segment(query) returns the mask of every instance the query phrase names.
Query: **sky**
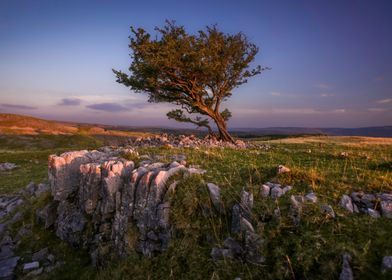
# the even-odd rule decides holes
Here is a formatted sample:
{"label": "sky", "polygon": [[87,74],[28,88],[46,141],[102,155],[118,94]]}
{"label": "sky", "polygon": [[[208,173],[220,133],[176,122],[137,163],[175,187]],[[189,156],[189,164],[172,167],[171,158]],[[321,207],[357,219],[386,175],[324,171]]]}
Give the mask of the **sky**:
{"label": "sky", "polygon": [[57,120],[121,125],[142,126],[182,127],[187,126],[167,119],[166,113],[174,106],[162,103],[148,103],[146,94],[134,93],[124,86],[116,83],[112,68],[126,72],[131,62],[129,44],[130,26],[141,27],[152,33],[155,26],[162,26],[167,19],[175,21],[191,33],[213,24],[226,33],[244,32],[260,49],[253,64],[271,68],[233,91],[233,96],[224,104],[233,114],[228,127],[357,127],[392,125],[392,1],[345,0],[273,1],[250,0],[146,1],[0,0],[0,113],[15,113]]}

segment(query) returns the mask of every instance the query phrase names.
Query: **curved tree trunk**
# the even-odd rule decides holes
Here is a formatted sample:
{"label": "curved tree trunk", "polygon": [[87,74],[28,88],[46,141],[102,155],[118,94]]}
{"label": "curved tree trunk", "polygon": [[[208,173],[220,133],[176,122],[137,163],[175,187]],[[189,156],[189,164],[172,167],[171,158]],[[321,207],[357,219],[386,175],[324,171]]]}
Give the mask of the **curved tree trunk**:
{"label": "curved tree trunk", "polygon": [[235,143],[234,139],[232,137],[228,132],[227,130],[227,126],[225,121],[220,114],[218,114],[213,117],[219,131],[219,138],[223,141],[232,142],[230,143]]}

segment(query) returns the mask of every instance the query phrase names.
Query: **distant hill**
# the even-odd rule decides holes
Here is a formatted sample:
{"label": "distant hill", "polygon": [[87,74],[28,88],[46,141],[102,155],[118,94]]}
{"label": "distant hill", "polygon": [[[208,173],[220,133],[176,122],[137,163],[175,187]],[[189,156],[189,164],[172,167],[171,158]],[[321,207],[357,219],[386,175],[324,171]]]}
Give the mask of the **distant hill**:
{"label": "distant hill", "polygon": [[253,137],[269,135],[306,135],[304,134],[313,135],[324,135],[347,136],[357,136],[380,137],[392,137],[392,126],[383,126],[379,127],[374,127],[352,128],[316,128],[294,127],[282,127],[260,128],[233,128],[231,132],[240,136]]}
{"label": "distant hill", "polygon": [[70,125],[62,124],[57,122],[44,120],[28,116],[19,115],[11,114],[0,114],[0,133],[5,134],[25,134],[30,135],[41,134],[73,134],[78,132],[78,128]]}
{"label": "distant hill", "polygon": [[[29,135],[40,134],[74,134],[81,133],[91,135],[128,136],[135,137],[157,133],[182,134],[197,134],[202,135],[206,133],[205,131],[193,129],[186,129],[153,127],[119,126],[113,125],[91,124],[67,122],[53,121],[45,120],[28,116],[12,114],[0,114],[0,134],[25,134]],[[379,127],[347,128],[317,128],[295,127],[280,127],[258,128],[233,128],[229,131],[234,135],[238,137],[250,138],[254,137],[276,135],[324,135],[347,136],[389,137],[392,137],[392,126],[383,126]]]}

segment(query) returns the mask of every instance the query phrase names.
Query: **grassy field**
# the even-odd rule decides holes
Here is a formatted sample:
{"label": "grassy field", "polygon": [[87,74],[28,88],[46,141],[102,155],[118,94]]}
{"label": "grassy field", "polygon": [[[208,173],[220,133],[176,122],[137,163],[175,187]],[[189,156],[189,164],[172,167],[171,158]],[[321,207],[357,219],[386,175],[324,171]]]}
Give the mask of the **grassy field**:
{"label": "grassy field", "polygon": [[[368,192],[392,192],[392,139],[379,139],[351,137],[319,137],[289,138],[258,142],[267,143],[272,147],[268,150],[258,149],[241,150],[225,149],[209,149],[145,148],[137,150],[140,155],[159,155],[168,161],[173,154],[186,154],[188,164],[196,164],[209,171],[202,176],[194,176],[185,180],[178,186],[173,198],[171,220],[176,230],[170,246],[166,252],[151,259],[142,258],[136,252],[126,260],[115,262],[108,268],[96,270],[89,265],[88,255],[80,249],[73,249],[56,238],[53,232],[42,230],[35,222],[34,214],[36,209],[43,206],[49,197],[33,200],[24,206],[24,219],[12,227],[15,232],[22,224],[33,223],[33,235],[22,242],[19,253],[28,257],[29,253],[46,246],[67,264],[55,272],[41,278],[74,279],[232,279],[236,277],[243,279],[338,279],[341,268],[341,253],[348,252],[352,257],[352,267],[356,279],[390,279],[391,275],[381,274],[381,261],[383,256],[392,254],[392,221],[384,218],[375,219],[363,214],[349,214],[338,206],[341,195],[360,190]],[[20,168],[0,174],[0,194],[11,194],[26,186],[29,181],[41,182],[47,180],[47,158],[49,154],[75,149],[90,149],[102,146],[103,140],[88,135],[0,136],[0,162],[8,161],[18,164]],[[230,219],[228,215],[216,215],[207,218],[202,215],[201,207],[210,204],[206,185],[209,181],[221,186],[225,208],[229,210],[238,199],[240,191],[245,187],[255,195],[254,221],[256,230],[264,239],[263,252],[267,262],[261,266],[227,260],[215,264],[210,256],[211,248],[221,244],[229,235]],[[305,194],[312,190],[318,195],[319,203],[305,206],[300,226],[295,226],[289,217],[289,194],[276,200],[260,198],[258,187],[268,181],[294,186],[290,194]],[[337,216],[334,220],[322,214],[319,207],[321,203],[332,204]],[[280,164],[288,166],[293,172],[276,175],[276,167]],[[278,206],[282,212],[281,218],[274,218],[273,213]],[[347,152],[349,157],[340,157],[341,152]]]}

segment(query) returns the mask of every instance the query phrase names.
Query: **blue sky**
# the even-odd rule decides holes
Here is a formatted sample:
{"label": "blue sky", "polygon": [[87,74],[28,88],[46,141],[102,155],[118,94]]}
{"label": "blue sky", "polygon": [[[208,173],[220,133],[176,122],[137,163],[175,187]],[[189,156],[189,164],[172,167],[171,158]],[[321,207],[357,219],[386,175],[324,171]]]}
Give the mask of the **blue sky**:
{"label": "blue sky", "polygon": [[147,96],[133,93],[123,86],[116,83],[111,69],[126,70],[130,63],[128,46],[129,26],[142,27],[151,32],[155,26],[161,26],[166,19],[174,19],[192,33],[208,25],[217,24],[220,29],[228,33],[243,32],[261,49],[254,63],[273,68],[252,79],[245,85],[235,90],[233,97],[225,104],[234,114],[228,126],[236,127],[301,126],[324,127],[352,127],[386,125],[392,125],[392,1],[351,1],[347,0],[311,1],[185,1],[31,1],[1,0],[0,5],[0,112],[25,114],[52,119],[113,124],[149,126],[184,126],[168,119],[165,114],[171,107],[166,104],[151,104],[146,102]]}

